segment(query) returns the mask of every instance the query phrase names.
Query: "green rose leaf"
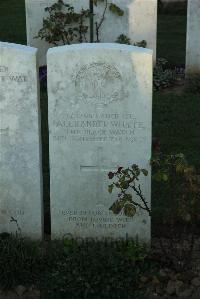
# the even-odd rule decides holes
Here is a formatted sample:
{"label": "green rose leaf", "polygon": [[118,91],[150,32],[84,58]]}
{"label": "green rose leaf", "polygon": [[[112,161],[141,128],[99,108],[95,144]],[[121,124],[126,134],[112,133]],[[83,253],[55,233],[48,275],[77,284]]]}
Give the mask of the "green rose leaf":
{"label": "green rose leaf", "polygon": [[121,188],[124,189],[128,189],[129,187],[129,181],[123,181],[125,182],[121,182]]}
{"label": "green rose leaf", "polygon": [[118,200],[116,201],[115,201],[109,209],[110,210],[112,210],[114,214],[118,214],[120,213],[124,206],[124,201],[122,200]]}
{"label": "green rose leaf", "polygon": [[110,11],[114,12],[113,13],[118,15],[119,16],[123,16],[124,15],[124,11],[121,9],[116,5],[112,3],[111,3],[109,7]]}
{"label": "green rose leaf", "polygon": [[148,171],[145,169],[141,169],[141,170],[144,175],[144,176],[148,176]]}
{"label": "green rose leaf", "polygon": [[162,179],[164,182],[168,181],[168,175],[163,173],[162,175]]}
{"label": "green rose leaf", "polygon": [[112,184],[108,186],[108,192],[111,193],[112,193],[114,186],[113,184]]}
{"label": "green rose leaf", "polygon": [[136,208],[133,204],[129,203],[125,205],[124,210],[124,214],[128,217],[133,217],[136,213]]}
{"label": "green rose leaf", "polygon": [[97,6],[97,1],[99,0],[93,0],[94,5]]}

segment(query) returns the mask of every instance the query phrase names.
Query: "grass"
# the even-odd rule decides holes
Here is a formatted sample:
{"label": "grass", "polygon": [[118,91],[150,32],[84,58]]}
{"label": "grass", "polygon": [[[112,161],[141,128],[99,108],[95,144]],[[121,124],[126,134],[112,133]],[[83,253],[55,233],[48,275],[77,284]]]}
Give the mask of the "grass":
{"label": "grass", "polygon": [[[200,111],[200,103],[199,101],[200,93],[195,94],[191,92],[186,93],[186,92],[179,95],[173,92],[162,92],[154,93],[153,104],[153,136],[160,138],[161,147],[161,151],[166,154],[172,154],[183,153],[190,165],[194,165],[198,172],[200,173],[200,160],[199,156],[200,148],[200,117],[199,119]],[[163,221],[163,216],[167,210],[169,201],[168,194],[163,194],[163,193],[158,184],[152,184],[152,207],[153,215],[152,219],[154,223]]]}
{"label": "grass", "polygon": [[25,7],[24,0],[0,0],[0,41],[11,42],[22,44],[26,44],[26,30],[25,11]]}
{"label": "grass", "polygon": [[163,5],[159,2],[158,9],[158,15],[157,38],[157,57],[165,58],[172,64],[185,64],[186,39],[187,12],[187,2],[174,2]]}
{"label": "grass", "polygon": [[185,154],[187,159],[190,163],[194,165],[200,170],[200,160],[199,156],[200,148],[200,144],[199,140],[200,136],[200,117],[199,119],[200,111],[200,105],[199,98],[200,94],[186,93],[179,95],[172,92],[168,93],[162,92],[155,92],[153,100],[153,135],[160,138],[161,144],[161,149],[164,153],[168,154],[172,153],[181,153]]}
{"label": "grass", "polygon": [[157,44],[157,57],[166,58],[170,63],[179,65],[181,64],[185,64],[186,41],[186,16],[184,15],[179,16],[175,15],[166,15],[160,14],[162,15],[158,15],[158,21]]}
{"label": "grass", "polygon": [[19,285],[33,285],[43,292],[43,298],[81,298],[94,299],[107,298],[112,299],[123,298],[126,293],[126,298],[143,298],[143,296],[137,297],[138,290],[144,292],[145,289],[139,289],[140,281],[140,277],[146,273],[153,274],[158,272],[158,264],[150,260],[145,247],[137,242],[124,242],[108,243],[88,241],[80,244],[75,241],[65,239],[64,241],[53,241],[46,246],[38,242],[32,242],[18,236],[18,238],[12,236],[1,239],[0,235],[0,265],[2,270],[0,273],[0,289],[7,289],[14,288]]}

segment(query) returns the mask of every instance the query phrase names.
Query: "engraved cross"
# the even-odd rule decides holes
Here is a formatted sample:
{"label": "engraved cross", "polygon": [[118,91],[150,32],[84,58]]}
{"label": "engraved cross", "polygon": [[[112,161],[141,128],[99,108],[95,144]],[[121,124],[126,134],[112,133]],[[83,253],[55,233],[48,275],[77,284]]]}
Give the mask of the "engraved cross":
{"label": "engraved cross", "polygon": [[109,167],[110,166],[101,165],[101,163],[103,159],[103,149],[102,147],[98,147],[97,149],[97,153],[96,157],[97,163],[96,161],[95,165],[81,165],[80,167],[81,171],[92,171],[96,172],[96,189],[95,187],[96,194],[94,194],[94,195],[97,200],[97,205],[104,204],[104,199],[103,201],[102,197],[104,193],[104,187],[103,189],[104,184],[104,180],[105,172],[114,171],[113,169],[117,169],[113,165]]}
{"label": "engraved cross", "polygon": [[0,127],[0,136],[7,136],[9,132],[9,127],[8,127],[4,129],[1,129]]}

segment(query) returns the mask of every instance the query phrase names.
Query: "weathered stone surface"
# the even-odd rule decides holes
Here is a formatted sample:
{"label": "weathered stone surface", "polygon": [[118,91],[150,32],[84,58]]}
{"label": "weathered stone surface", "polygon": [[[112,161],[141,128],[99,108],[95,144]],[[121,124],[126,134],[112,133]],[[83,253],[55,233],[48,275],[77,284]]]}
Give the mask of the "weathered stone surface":
{"label": "weathered stone surface", "polygon": [[[146,212],[139,211],[132,219],[123,215],[116,216],[108,209],[117,198],[117,193],[109,194],[107,189],[110,182],[107,175],[109,171],[116,170],[118,166],[128,167],[135,163],[141,167],[150,170],[149,162],[151,155],[151,130],[152,122],[151,118],[152,102],[152,51],[132,46],[101,43],[103,44],[85,44],[59,47],[49,50],[47,55],[48,67],[49,122],[50,142],[51,197],[52,238],[57,238],[69,234],[81,238],[91,237],[96,238],[122,238],[139,236],[139,238],[148,241],[150,240],[150,218]],[[141,188],[149,204],[150,196],[151,174],[141,180]]]}
{"label": "weathered stone surface", "polygon": [[[118,16],[108,10],[106,14],[100,30],[100,42],[115,42],[119,35],[123,34],[129,37],[134,43],[146,40],[147,44],[147,48],[154,50],[154,62],[156,59],[156,47],[157,25],[157,0],[118,0],[112,0],[112,2],[121,8],[124,12],[124,16]],[[99,0],[98,6],[94,8],[95,18],[95,23],[97,20],[98,24],[102,17],[105,5],[105,1],[101,3]]]}
{"label": "weathered stone surface", "polygon": [[[4,43],[0,43],[0,232],[16,232],[18,224],[22,234],[34,238],[41,238],[42,232],[42,216],[41,212],[42,206],[41,175],[40,142],[39,108],[38,83],[38,76],[36,66],[36,49],[19,45]],[[11,223],[11,217],[14,217]]]}
{"label": "weathered stone surface", "polygon": [[200,73],[200,29],[199,31],[200,25],[200,1],[198,0],[190,0],[192,1],[188,1],[188,5],[187,24],[187,37],[186,58],[186,72],[187,76],[188,76],[194,73]]}
{"label": "weathered stone surface", "polygon": [[[47,12],[45,12],[45,8],[51,6],[58,1],[54,0],[25,0],[26,8],[26,18],[27,40],[27,44],[34,47],[38,48],[38,52],[39,64],[41,66],[46,64],[46,53],[48,49],[54,46],[53,44],[50,44],[41,39],[35,38],[38,34],[39,30],[43,27],[43,19],[47,17],[50,14]],[[82,8],[87,9],[89,8],[89,4],[88,0],[67,0],[64,2],[73,5],[75,9],[75,11],[81,11]]]}

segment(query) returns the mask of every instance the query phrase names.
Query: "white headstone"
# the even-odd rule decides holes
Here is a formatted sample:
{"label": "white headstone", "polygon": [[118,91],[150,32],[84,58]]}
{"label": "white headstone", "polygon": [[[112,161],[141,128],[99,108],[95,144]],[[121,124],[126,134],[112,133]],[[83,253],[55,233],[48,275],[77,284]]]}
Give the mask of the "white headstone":
{"label": "white headstone", "polygon": [[198,0],[189,0],[188,3],[187,24],[187,38],[186,59],[186,73],[189,74],[196,73],[200,73],[200,1]]}
{"label": "white headstone", "polygon": [[[48,43],[38,38],[34,38],[38,35],[39,30],[43,27],[43,19],[50,15],[47,11],[46,13],[44,8],[52,6],[53,4],[57,2],[57,0],[25,0],[26,8],[26,18],[27,40],[27,45],[32,46],[38,48],[39,65],[41,66],[46,64],[46,53],[48,49],[54,46],[54,45]],[[89,8],[88,0],[66,0],[65,2],[72,5],[75,9],[75,11],[81,11],[82,8],[86,9],[90,9]]]}
{"label": "white headstone", "polygon": [[[38,88],[38,77],[36,65],[36,58],[37,50],[26,46],[4,43],[0,42],[0,232],[16,233],[18,224],[23,235],[38,239],[42,237],[42,205],[41,176],[40,137],[39,103]],[[13,218],[14,222],[10,222],[11,218]]]}
{"label": "white headstone", "polygon": [[[60,238],[69,233],[74,237],[113,238],[135,237],[138,233],[140,239],[150,241],[150,219],[147,213],[140,210],[136,217],[131,218],[120,215],[116,216],[108,209],[117,198],[117,193],[110,195],[108,191],[109,180],[107,175],[109,171],[116,170],[118,166],[128,167],[134,163],[149,170],[149,162],[151,155],[151,130],[152,122],[151,118],[152,102],[152,51],[132,46],[101,43],[103,44],[84,44],[59,47],[49,50],[47,55],[48,69],[49,119],[50,143],[51,199],[52,238]],[[151,175],[142,182],[142,188],[149,204],[150,204],[150,195]]]}
{"label": "white headstone", "polygon": [[[139,42],[142,40],[146,40],[147,44],[147,48],[153,49],[154,53],[154,62],[156,59],[156,46],[157,24],[157,0],[112,0],[112,2],[120,7],[124,10],[124,17],[118,17],[108,10],[105,16],[100,32],[100,38],[101,42],[115,42],[117,38],[120,34],[124,34],[131,38],[132,42]],[[26,6],[26,16],[27,38],[27,45],[39,48],[39,65],[46,65],[46,53],[48,49],[55,46],[35,37],[43,26],[43,19],[48,16],[48,12],[45,12],[44,8],[50,6],[56,2],[56,0],[25,0]],[[89,0],[66,0],[65,3],[68,3],[74,6],[75,11],[80,11],[82,8],[89,9]],[[99,21],[102,16],[105,2],[98,1],[98,7],[94,6],[94,22]],[[89,31],[86,39],[89,41]],[[94,32],[95,34],[95,27]]]}
{"label": "white headstone", "polygon": [[[109,11],[105,14],[105,18],[102,24],[100,32],[100,42],[115,42],[119,36],[119,35],[123,34],[129,37],[131,41],[135,43],[144,40],[147,42],[147,48],[154,50],[154,63],[156,59],[157,18],[157,0],[113,0],[109,1],[115,4],[119,7],[124,11],[124,16],[119,16]],[[99,1],[97,7],[95,7],[94,12],[96,16],[95,21],[99,22],[102,17],[105,5],[105,1],[103,2]]]}

